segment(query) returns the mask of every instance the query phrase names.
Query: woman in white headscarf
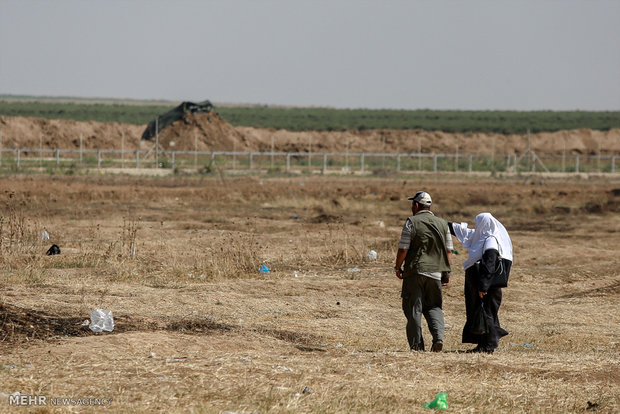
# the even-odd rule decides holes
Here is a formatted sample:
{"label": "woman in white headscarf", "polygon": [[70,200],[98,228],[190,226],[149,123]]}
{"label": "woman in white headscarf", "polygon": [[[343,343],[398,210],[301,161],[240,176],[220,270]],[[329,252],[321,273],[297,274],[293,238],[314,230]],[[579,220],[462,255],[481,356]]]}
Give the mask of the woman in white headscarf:
{"label": "woman in white headscarf", "polygon": [[[506,284],[498,283],[496,276],[502,272],[506,283],[508,278],[513,259],[513,250],[511,240],[504,226],[489,213],[481,213],[474,219],[475,229],[469,229],[466,223],[448,223],[452,233],[468,251],[469,257],[464,263],[465,273],[465,296],[467,320],[463,329],[462,343],[473,343],[478,346],[467,352],[476,352],[493,353],[498,346],[499,339],[509,333],[499,325],[498,312],[502,298],[502,289]],[[474,333],[474,315],[482,305],[486,317],[487,333]]]}

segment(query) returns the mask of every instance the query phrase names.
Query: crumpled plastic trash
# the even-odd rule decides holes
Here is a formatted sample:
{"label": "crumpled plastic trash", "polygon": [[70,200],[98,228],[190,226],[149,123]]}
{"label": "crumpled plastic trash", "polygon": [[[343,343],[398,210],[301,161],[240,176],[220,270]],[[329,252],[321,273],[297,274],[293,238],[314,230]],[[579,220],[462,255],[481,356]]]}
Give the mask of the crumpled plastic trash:
{"label": "crumpled plastic trash", "polygon": [[372,260],[376,260],[377,258],[377,252],[375,250],[371,250],[367,253],[366,257],[367,259]]}
{"label": "crumpled plastic trash", "polygon": [[270,271],[269,267],[263,264],[258,267],[258,271],[261,273],[270,273]]}
{"label": "crumpled plastic trash", "polygon": [[48,232],[44,229],[41,233],[41,240],[46,241],[50,240],[50,237]]}
{"label": "crumpled plastic trash", "polygon": [[424,408],[437,409],[448,409],[448,405],[447,400],[448,394],[444,392],[439,392],[434,400],[428,403],[424,403]]}
{"label": "crumpled plastic trash", "polygon": [[114,322],[112,312],[104,309],[96,309],[91,312],[90,319],[91,321],[89,327],[92,331],[98,333],[104,331],[108,332],[112,332],[114,328]]}
{"label": "crumpled plastic trash", "polygon": [[58,245],[54,244],[47,250],[46,255],[50,256],[51,255],[58,255],[61,253],[60,248]]}

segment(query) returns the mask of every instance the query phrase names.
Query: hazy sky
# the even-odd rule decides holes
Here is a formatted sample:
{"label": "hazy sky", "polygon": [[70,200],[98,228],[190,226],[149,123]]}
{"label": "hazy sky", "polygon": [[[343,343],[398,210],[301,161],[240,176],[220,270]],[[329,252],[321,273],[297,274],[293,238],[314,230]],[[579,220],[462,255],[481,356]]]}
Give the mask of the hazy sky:
{"label": "hazy sky", "polygon": [[181,100],[210,100],[217,103],[254,103],[348,108],[570,110],[620,110],[620,0],[469,0],[465,1],[365,0],[124,0],[89,1],[83,0],[0,0],[0,94]]}

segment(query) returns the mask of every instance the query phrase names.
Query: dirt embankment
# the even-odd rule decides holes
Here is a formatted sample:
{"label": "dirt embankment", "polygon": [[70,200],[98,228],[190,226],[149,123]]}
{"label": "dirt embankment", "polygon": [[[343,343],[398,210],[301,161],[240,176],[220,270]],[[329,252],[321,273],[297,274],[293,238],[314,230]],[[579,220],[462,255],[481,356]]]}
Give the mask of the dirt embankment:
{"label": "dirt embankment", "polygon": [[[524,135],[512,135],[469,133],[446,133],[439,131],[401,130],[377,130],[326,132],[293,132],[284,130],[244,127],[233,127],[216,113],[203,114],[189,114],[187,123],[181,119],[160,132],[159,142],[163,150],[235,151],[322,152],[395,152],[451,153],[522,154],[528,149],[528,138]],[[150,148],[154,142],[146,142],[140,139],[145,127],[121,123],[79,122],[68,120],[50,120],[38,118],[12,117],[2,116],[0,120],[1,148],[21,148],[76,149],[81,147],[85,149],[122,149],[131,150]],[[620,128],[607,131],[595,131],[586,129],[531,134],[529,141],[530,148],[539,154],[610,155],[620,154]]]}

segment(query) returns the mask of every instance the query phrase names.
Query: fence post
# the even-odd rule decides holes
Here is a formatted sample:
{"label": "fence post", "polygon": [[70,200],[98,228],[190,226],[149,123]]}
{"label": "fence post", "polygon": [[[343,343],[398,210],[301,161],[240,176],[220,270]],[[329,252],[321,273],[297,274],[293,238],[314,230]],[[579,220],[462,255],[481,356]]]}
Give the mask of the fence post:
{"label": "fence post", "polygon": [[614,173],[615,171],[615,158],[617,157],[613,156],[612,155],[611,166],[611,173]]}
{"label": "fence post", "polygon": [[56,154],[56,165],[59,166],[59,163],[60,153],[58,149],[57,148],[55,152]]}
{"label": "fence post", "polygon": [[19,148],[17,151],[17,168],[21,167],[20,166],[21,156],[21,151]]}
{"label": "fence post", "polygon": [[42,168],[42,159],[43,155],[42,146],[42,132],[40,135],[39,158],[39,167]]}
{"label": "fence post", "polygon": [[397,156],[397,172],[400,172],[401,168],[401,156],[399,153]]}
{"label": "fence post", "polygon": [[139,151],[137,150],[135,152],[136,170],[137,169],[139,168]]}
{"label": "fence post", "polygon": [[286,172],[289,173],[290,171],[290,159],[291,155],[292,154],[288,153],[286,155]]}
{"label": "fence post", "polygon": [[436,172],[437,172],[437,156],[435,153],[433,156],[433,171]]}
{"label": "fence post", "polygon": [[172,160],[171,159],[172,167],[173,171],[175,168],[175,151],[173,151],[171,156]]}
{"label": "fence post", "polygon": [[101,150],[97,150],[97,168],[100,168],[101,164]]}
{"label": "fence post", "polygon": [[324,175],[326,174],[327,162],[327,153],[323,154],[323,165],[322,174]]}
{"label": "fence post", "polygon": [[253,168],[253,154],[251,151],[249,154],[249,169],[252,170]]}
{"label": "fence post", "polygon": [[532,172],[536,172],[536,154],[534,153],[532,153],[531,166],[532,166],[531,169]]}
{"label": "fence post", "polygon": [[472,172],[473,156],[471,155],[469,155],[468,166],[468,170],[470,174]]}
{"label": "fence post", "polygon": [[516,153],[514,154],[513,155],[513,161],[514,169],[515,171],[513,172],[517,173],[518,169],[517,161],[517,157]]}
{"label": "fence post", "polygon": [[458,172],[459,154],[459,151],[458,140],[456,145],[455,160],[455,172]]}
{"label": "fence post", "polygon": [[360,156],[360,171],[363,173],[365,169],[365,155],[363,152]]}
{"label": "fence post", "polygon": [[579,156],[576,156],[575,163],[575,173],[579,173]]}

